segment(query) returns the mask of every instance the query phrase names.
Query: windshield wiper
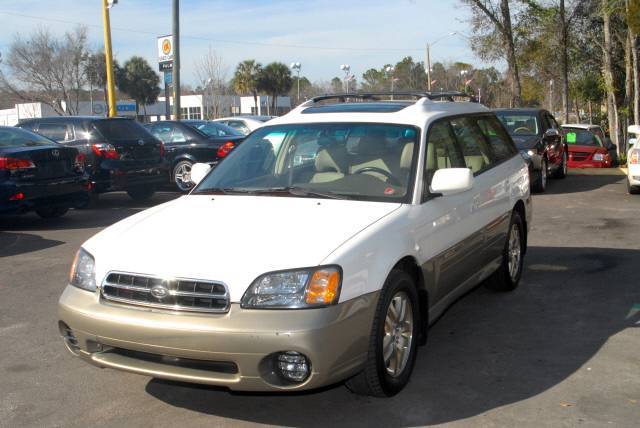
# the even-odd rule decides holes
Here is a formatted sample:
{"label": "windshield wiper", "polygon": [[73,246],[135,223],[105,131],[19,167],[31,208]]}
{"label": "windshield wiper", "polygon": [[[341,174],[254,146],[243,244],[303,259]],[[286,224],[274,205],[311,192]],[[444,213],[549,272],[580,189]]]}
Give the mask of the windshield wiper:
{"label": "windshield wiper", "polygon": [[288,193],[295,196],[308,196],[324,198],[331,199],[339,199],[344,200],[351,199],[349,196],[338,194],[331,192],[321,192],[300,187],[294,186],[285,186],[283,187],[276,187],[254,190],[254,194],[269,193]]}
{"label": "windshield wiper", "polygon": [[200,189],[192,193],[194,194],[206,195],[217,194],[249,194],[253,191],[247,189],[233,188],[221,188],[215,187],[213,188]]}

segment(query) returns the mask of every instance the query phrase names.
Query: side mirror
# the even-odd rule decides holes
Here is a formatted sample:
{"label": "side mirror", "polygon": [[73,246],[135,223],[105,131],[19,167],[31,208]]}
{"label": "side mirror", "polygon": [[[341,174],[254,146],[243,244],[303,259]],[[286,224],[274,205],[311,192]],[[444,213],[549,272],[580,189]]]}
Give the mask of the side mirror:
{"label": "side mirror", "polygon": [[545,139],[552,139],[560,137],[560,133],[557,129],[551,128],[549,128],[549,129],[545,131],[544,136]]}
{"label": "side mirror", "polygon": [[607,148],[609,150],[614,149],[616,147],[612,142],[610,138],[606,137],[605,140],[605,148]]}
{"label": "side mirror", "polygon": [[637,138],[630,138],[628,142],[628,144],[629,148],[630,148],[637,144]]}
{"label": "side mirror", "polygon": [[430,189],[431,193],[441,194],[444,196],[452,195],[464,192],[472,189],[474,181],[473,172],[468,168],[447,168],[437,170],[434,174],[431,182]]}
{"label": "side mirror", "polygon": [[191,172],[191,181],[196,185],[200,183],[204,177],[208,174],[211,169],[211,165],[204,163],[196,163],[192,165]]}

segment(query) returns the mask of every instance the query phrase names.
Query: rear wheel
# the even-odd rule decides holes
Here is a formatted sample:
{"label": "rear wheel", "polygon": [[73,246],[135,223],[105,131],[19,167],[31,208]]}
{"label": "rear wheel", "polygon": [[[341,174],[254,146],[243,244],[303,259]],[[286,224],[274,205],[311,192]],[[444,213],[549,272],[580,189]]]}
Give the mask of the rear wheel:
{"label": "rear wheel", "polygon": [[36,209],[36,214],[42,218],[47,219],[59,218],[60,217],[67,213],[68,209],[67,207],[44,207]]}
{"label": "rear wheel", "polygon": [[546,158],[542,158],[540,170],[536,173],[536,180],[532,187],[533,192],[542,193],[546,191],[547,183],[547,162]]}
{"label": "rear wheel", "polygon": [[149,187],[142,186],[137,187],[133,187],[126,190],[127,194],[135,201],[145,201],[149,199],[154,195],[156,190],[154,186],[147,186]]}
{"label": "rear wheel", "polygon": [[386,397],[395,395],[405,387],[409,380],[415,361],[419,336],[420,317],[417,293],[413,279],[405,271],[393,270],[389,276],[382,290],[378,303],[369,341],[369,350],[363,371],[346,382],[347,387],[354,393],[379,397]]}
{"label": "rear wheel", "polygon": [[189,191],[193,187],[193,183],[191,180],[191,170],[193,163],[184,159],[183,161],[177,162],[173,169],[173,180],[175,184],[180,191],[184,193]]}
{"label": "rear wheel", "polygon": [[524,224],[521,216],[519,212],[513,211],[507,237],[503,251],[501,264],[497,271],[490,276],[485,283],[488,288],[497,291],[511,291],[516,289],[523,271],[524,259]]}

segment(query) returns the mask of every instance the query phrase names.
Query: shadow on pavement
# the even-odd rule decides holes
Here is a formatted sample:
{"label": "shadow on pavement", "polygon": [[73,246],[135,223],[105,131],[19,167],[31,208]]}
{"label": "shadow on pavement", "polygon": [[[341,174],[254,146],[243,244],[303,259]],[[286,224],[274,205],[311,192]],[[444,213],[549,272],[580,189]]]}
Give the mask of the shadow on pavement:
{"label": "shadow on pavement", "polygon": [[0,216],[0,230],[14,231],[37,230],[60,230],[107,227],[123,219],[153,206],[175,199],[181,195],[175,192],[157,192],[150,200],[142,202],[134,201],[123,192],[117,192],[101,195],[96,205],[90,209],[78,210],[71,210],[64,216],[57,219],[42,219],[33,213],[19,216]]}
{"label": "shadow on pavement", "polygon": [[297,394],[258,394],[232,393],[221,389],[152,379],[145,388],[149,394],[173,406],[203,413],[254,423],[294,426],[412,426],[444,423],[475,416],[496,408],[530,398],[560,384],[593,357],[611,336],[640,322],[640,314],[630,310],[634,303],[640,303],[640,289],[637,285],[636,265],[640,251],[597,248],[567,248],[529,247],[527,266],[520,288],[512,293],[494,293],[480,287],[456,303],[430,330],[428,345],[420,349],[411,382],[399,395],[388,399],[355,396],[342,386]]}
{"label": "shadow on pavement", "polygon": [[604,187],[613,184],[621,183],[621,192],[627,193],[626,188],[622,187],[624,183],[625,177],[617,175],[599,175],[595,176],[585,175],[569,175],[562,179],[552,179],[548,181],[547,188],[544,194],[561,194],[586,192]]}
{"label": "shadow on pavement", "polygon": [[0,230],[0,257],[4,257],[13,256],[49,248],[64,244],[65,243],[61,241],[45,239],[38,235],[21,233],[1,232]]}

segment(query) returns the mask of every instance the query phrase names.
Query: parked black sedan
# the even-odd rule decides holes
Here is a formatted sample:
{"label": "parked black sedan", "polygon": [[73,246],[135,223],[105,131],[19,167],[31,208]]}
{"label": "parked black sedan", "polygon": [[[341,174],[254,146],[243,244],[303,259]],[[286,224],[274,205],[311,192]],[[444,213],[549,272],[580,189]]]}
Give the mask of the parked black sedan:
{"label": "parked black sedan", "polygon": [[21,122],[17,126],[33,131],[52,139],[65,146],[77,148],[86,158],[86,169],[90,176],[90,195],[94,201],[98,194],[111,191],[125,190],[133,200],[144,200],[150,198],[155,192],[157,187],[166,183],[168,175],[168,166],[164,158],[164,148],[162,142],[155,138],[134,120],[126,118],[74,117],[65,116],[30,119]]}
{"label": "parked black sedan", "polygon": [[0,127],[0,214],[20,214],[30,211],[34,211],[43,218],[53,218],[62,216],[72,207],[77,207],[87,202],[88,178],[84,170],[84,157],[75,148],[65,147],[40,135],[22,129],[11,127]]}
{"label": "parked black sedan", "polygon": [[181,121],[160,121],[144,125],[151,133],[165,144],[165,155],[171,166],[171,177],[178,189],[183,192],[189,191],[193,185],[190,177],[191,167],[194,163],[207,163],[214,165],[224,158],[228,153],[244,140],[245,136],[239,132],[225,125],[209,121],[185,120]]}

